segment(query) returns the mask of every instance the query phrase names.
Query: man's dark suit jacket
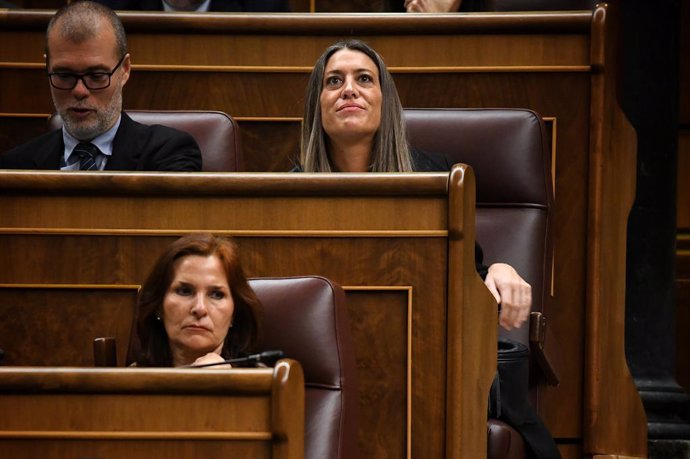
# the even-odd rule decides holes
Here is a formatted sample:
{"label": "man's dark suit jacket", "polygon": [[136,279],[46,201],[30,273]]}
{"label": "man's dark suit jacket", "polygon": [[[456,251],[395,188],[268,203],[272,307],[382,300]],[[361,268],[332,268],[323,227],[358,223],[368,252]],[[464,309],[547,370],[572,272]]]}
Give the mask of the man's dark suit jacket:
{"label": "man's dark suit jacket", "polygon": [[[211,0],[209,11],[216,12],[290,12],[288,0]],[[164,10],[160,0],[96,0],[97,2],[105,5],[114,10],[129,10],[160,11]]]}
{"label": "man's dark suit jacket", "polygon": [[[200,171],[202,164],[201,154],[198,145],[190,134],[161,125],[148,126],[134,121],[123,111],[119,128],[113,141],[113,151],[106,164],[105,170],[118,171]],[[58,170],[64,153],[63,130],[57,129],[0,155],[0,169]]]}

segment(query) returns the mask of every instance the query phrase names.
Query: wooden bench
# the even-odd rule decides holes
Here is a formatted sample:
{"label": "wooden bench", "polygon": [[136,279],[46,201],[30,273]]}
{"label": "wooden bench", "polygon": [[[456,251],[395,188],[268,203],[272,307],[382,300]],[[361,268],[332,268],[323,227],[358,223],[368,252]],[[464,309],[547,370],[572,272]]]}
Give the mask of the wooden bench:
{"label": "wooden bench", "polygon": [[0,367],[0,446],[6,459],[36,457],[55,459],[69,457],[123,457],[141,459],[153,457],[186,458],[198,456],[288,459],[302,459],[304,455],[304,382],[300,363],[288,359],[279,361],[274,369],[195,370],[191,369],[109,369],[50,367]]}
{"label": "wooden bench", "polygon": [[[625,361],[624,342],[626,225],[635,187],[635,134],[616,103],[615,32],[616,10],[602,5],[593,12],[547,13],[490,13],[417,16],[398,14],[189,15],[122,13],[128,33],[134,71],[124,93],[127,109],[218,109],[230,114],[239,122],[247,171],[285,171],[297,153],[304,89],[313,63],[326,46],[340,38],[355,37],[368,41],[382,54],[393,73],[404,107],[512,107],[532,109],[543,116],[551,136],[555,202],[553,217],[554,254],[553,293],[549,324],[566,359],[559,388],[540,388],[540,412],[567,457],[603,454],[646,456],[646,421],[639,398]],[[2,92],[0,145],[10,146],[44,129],[46,116],[53,111],[43,66],[44,31],[51,12],[10,11],[0,12],[0,40],[10,45],[0,48],[0,84],[14,90]],[[177,98],[181,88],[195,98]]]}
{"label": "wooden bench", "polygon": [[[69,340],[63,338],[50,347],[54,365],[91,365],[90,347],[71,343],[107,334],[96,331],[92,337],[80,328],[79,312],[86,306],[76,298],[96,290],[99,300],[89,308],[111,311],[110,326],[131,325],[131,310],[114,291],[121,285],[132,296],[162,249],[181,234],[203,230],[238,238],[249,275],[259,277],[320,274],[344,286],[351,320],[360,389],[360,452],[376,456],[415,457],[431,454],[435,457],[462,458],[486,456],[486,419],[488,390],[496,368],[496,304],[474,269],[474,179],[471,170],[459,165],[451,174],[327,174],[67,174],[56,172],[0,172],[0,214],[8,217],[0,229],[0,249],[5,261],[0,268],[0,313],[4,318],[13,305],[38,304],[45,310],[58,311],[34,333],[30,333],[41,314],[15,307],[13,325],[0,332],[7,365],[21,365],[21,348],[40,349],[31,342],[65,334],[65,330],[76,329]],[[45,295],[46,290],[58,287],[71,295]],[[82,350],[82,357],[66,351],[75,346]]]}

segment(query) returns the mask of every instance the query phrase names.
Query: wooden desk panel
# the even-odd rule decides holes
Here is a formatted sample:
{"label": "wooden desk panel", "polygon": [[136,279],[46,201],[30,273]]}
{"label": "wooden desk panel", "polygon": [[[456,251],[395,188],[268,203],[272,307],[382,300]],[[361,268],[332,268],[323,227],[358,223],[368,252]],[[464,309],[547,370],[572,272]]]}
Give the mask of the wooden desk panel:
{"label": "wooden desk panel", "polygon": [[[556,201],[553,223],[555,252],[553,306],[546,314],[561,355],[567,356],[559,388],[540,388],[539,411],[554,435],[569,442],[582,442],[584,450],[595,454],[605,450],[628,455],[643,454],[645,425],[641,404],[623,357],[624,327],[608,313],[625,311],[620,288],[626,276],[620,235],[629,206],[630,183],[610,184],[605,178],[635,162],[632,135],[616,103],[616,77],[613,29],[616,20],[614,7],[602,7],[594,12],[444,15],[415,16],[402,14],[370,15],[153,15],[127,13],[122,15],[130,38],[134,72],[125,92],[125,107],[132,109],[221,109],[237,118],[241,128],[246,167],[251,171],[288,170],[297,151],[303,92],[311,66],[323,49],[337,39],[351,37],[366,39],[383,55],[395,78],[404,107],[516,107],[532,109],[554,121],[553,157]],[[51,110],[49,98],[30,88],[48,87],[42,70],[43,32],[50,14],[9,12],[0,16],[0,40],[22,45],[0,48],[0,79],[4,87],[19,87],[21,91],[0,94],[0,110],[15,121],[14,113],[45,113]],[[631,424],[621,429],[617,415],[601,401],[622,399]],[[13,137],[11,130],[0,125],[0,136]],[[610,378],[599,378],[613,368]],[[204,50],[214,42],[213,53]],[[628,438],[622,431],[637,432]]]}
{"label": "wooden desk panel", "polygon": [[5,458],[43,457],[57,458],[72,457],[118,457],[139,458],[156,457],[185,458],[202,454],[217,458],[227,454],[250,458],[300,459],[304,457],[304,381],[300,365],[294,361],[282,360],[272,369],[210,370],[156,369],[97,369],[9,367],[0,367],[0,447]]}
{"label": "wooden desk panel", "polygon": [[[0,230],[0,250],[9,262],[0,266],[0,282],[15,285],[0,290],[0,305],[11,299],[9,293],[26,284],[140,285],[155,258],[176,236],[193,231],[209,231],[238,237],[249,274],[260,277],[312,274],[327,276],[347,288],[361,378],[360,449],[376,456],[408,458],[432,453],[435,457],[480,457],[486,454],[486,398],[494,374],[496,306],[474,269],[474,228],[462,224],[474,221],[474,185],[472,173],[463,166],[450,175],[446,174],[161,174],[82,174],[7,172],[0,174],[0,209],[6,217]],[[62,311],[70,309],[70,304],[51,296],[49,306]],[[111,320],[121,325],[131,322],[131,312],[124,311]],[[69,326],[65,318],[54,330]],[[110,301],[104,295],[103,302],[110,310]],[[21,343],[23,336],[9,335]]]}
{"label": "wooden desk panel", "polygon": [[[115,337],[120,345],[117,357],[119,365],[124,365],[127,350],[125,344],[129,339],[138,285],[121,285],[109,284],[88,286],[81,283],[63,285],[47,283],[43,285],[18,286],[9,284],[0,285],[0,290],[3,300],[0,307],[0,347],[4,352],[2,365],[61,366],[67,365],[82,366],[94,366],[92,344],[94,339],[100,337]],[[88,262],[88,257],[82,257],[82,262],[73,274],[98,271],[98,267]],[[44,271],[59,263],[53,262],[49,264],[30,262],[39,271]],[[26,246],[19,244],[25,251]]]}

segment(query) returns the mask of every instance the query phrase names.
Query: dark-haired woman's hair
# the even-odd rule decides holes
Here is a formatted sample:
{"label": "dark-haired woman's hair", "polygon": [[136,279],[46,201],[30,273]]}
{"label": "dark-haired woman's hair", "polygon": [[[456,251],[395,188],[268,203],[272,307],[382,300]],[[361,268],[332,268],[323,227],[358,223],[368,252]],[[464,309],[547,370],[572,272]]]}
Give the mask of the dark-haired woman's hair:
{"label": "dark-haired woman's hair", "polygon": [[380,55],[364,42],[357,40],[348,40],[333,44],[321,55],[315,64],[309,80],[305,96],[305,105],[301,139],[300,165],[303,172],[334,172],[334,167],[329,156],[327,135],[323,128],[320,98],[323,88],[325,69],[330,58],[338,51],[346,49],[362,52],[374,62],[379,72],[379,82],[382,94],[381,123],[374,137],[370,171],[375,172],[412,172],[413,167],[407,142],[402,106],[393,79]]}
{"label": "dark-haired woman's hair", "polygon": [[172,357],[167,334],[161,316],[164,298],[174,279],[175,271],[175,262],[181,258],[192,255],[207,257],[214,256],[219,259],[224,269],[234,304],[233,326],[228,332],[220,355],[227,360],[248,353],[257,340],[261,317],[261,305],[253,290],[249,285],[240,261],[237,246],[233,241],[208,234],[192,234],[181,238],[172,243],[158,259],[140,291],[137,308],[136,328],[140,347],[139,355],[135,356],[137,366],[150,366],[161,367],[173,365]]}

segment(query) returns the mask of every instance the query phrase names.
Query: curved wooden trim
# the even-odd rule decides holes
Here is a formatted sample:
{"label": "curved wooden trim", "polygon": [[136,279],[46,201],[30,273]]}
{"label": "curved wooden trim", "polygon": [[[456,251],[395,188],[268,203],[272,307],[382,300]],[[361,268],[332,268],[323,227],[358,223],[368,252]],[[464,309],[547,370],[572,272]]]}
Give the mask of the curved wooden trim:
{"label": "curved wooden trim", "polygon": [[114,368],[38,367],[0,367],[0,378],[2,382],[3,391],[10,393],[15,390],[26,392],[28,388],[40,393],[60,392],[73,393],[160,393],[221,394],[225,393],[248,394],[266,393],[270,391],[273,378],[273,369],[216,369],[209,371],[194,369],[170,368]]}
{"label": "curved wooden trim", "polygon": [[412,459],[412,421],[413,417],[412,402],[412,387],[413,383],[412,379],[413,369],[413,361],[412,357],[413,349],[413,331],[412,327],[413,321],[413,308],[414,304],[412,300],[413,296],[413,288],[411,287],[406,289],[407,291],[407,334],[407,370],[406,379],[407,389],[406,394],[407,398],[406,415],[407,418],[406,429],[407,440],[406,445],[407,452],[406,459]]}
{"label": "curved wooden trim", "polygon": [[[304,34],[373,35],[388,34],[395,32],[412,35],[481,33],[485,34],[499,32],[532,32],[560,34],[573,33],[589,34],[592,13],[588,11],[576,12],[502,13],[415,15],[401,13],[321,13],[317,15],[309,13],[255,14],[203,13],[127,12],[121,10],[118,14],[130,35],[141,30],[149,32],[217,33],[234,34],[260,31],[264,34],[299,35]],[[54,11],[50,10],[0,10],[0,28],[7,30],[15,29],[44,31]]]}
{"label": "curved wooden trim", "polygon": [[132,65],[132,70],[155,72],[193,72],[197,73],[204,72],[246,73],[293,73],[310,74],[313,68],[312,66],[281,66],[261,65],[257,66],[229,65],[205,65],[167,64],[143,64],[139,65]]}
{"label": "curved wooden trim", "polygon": [[[480,65],[476,66],[419,66],[389,67],[389,71],[393,74],[479,73],[589,73],[593,68],[588,65],[537,65],[527,66],[521,65],[485,66]],[[131,66],[135,71],[158,72],[182,72],[209,73],[213,72],[232,73],[289,73],[310,74],[313,68],[312,66],[254,66],[220,65],[152,64],[135,64]],[[0,62],[0,68],[4,68],[16,70],[21,69],[36,69],[43,70],[46,65],[32,62]]]}
{"label": "curved wooden trim", "polygon": [[274,434],[273,440],[278,440],[273,443],[273,458],[304,458],[304,442],[305,410],[304,403],[296,405],[293,398],[297,393],[299,399],[304,399],[305,385],[303,370],[299,362],[291,359],[282,359],[275,365],[272,391],[275,396],[271,398],[271,429]]}
{"label": "curved wooden trim", "polygon": [[389,67],[390,72],[394,74],[424,74],[447,73],[587,73],[591,71],[591,66],[587,65],[537,65],[531,66],[509,65],[503,66],[451,66],[397,67]]}
{"label": "curved wooden trim", "polygon": [[0,118],[45,118],[47,122],[49,117],[50,119],[51,114],[37,113],[0,113]]}
{"label": "curved wooden trim", "polygon": [[551,172],[552,186],[554,197],[555,199],[556,179],[556,172],[557,150],[557,130],[558,128],[557,117],[553,116],[543,116],[542,118],[545,123],[551,123],[552,127],[551,132]]}
{"label": "curved wooden trim", "polygon": [[136,431],[0,431],[0,439],[17,440],[44,440],[48,439],[63,440],[148,440],[183,441],[193,440],[214,441],[240,440],[253,441],[272,441],[272,432],[205,432],[183,431],[164,432],[150,431],[146,432]]}
{"label": "curved wooden trim", "polygon": [[[82,193],[86,191],[98,192],[104,195],[173,194],[177,192],[186,196],[220,194],[227,196],[306,195],[313,196],[316,191],[322,196],[403,196],[442,195],[446,194],[448,173],[363,173],[355,174],[333,173],[326,174],[310,173],[188,173],[78,172],[2,171],[0,175],[0,188],[6,196],[14,190],[25,192],[32,189],[38,192],[49,190],[53,193]],[[342,180],[346,175],[349,180]]]}
{"label": "curved wooden trim", "polygon": [[112,284],[16,284],[0,283],[0,289],[21,289],[44,290],[54,289],[67,290],[128,290],[139,290],[140,285],[130,285],[126,284],[122,285]]}
{"label": "curved wooden trim", "polygon": [[588,455],[630,455],[636,457],[647,457],[647,430],[646,417],[640,397],[627,365],[625,351],[625,304],[626,240],[628,217],[635,195],[636,142],[634,130],[619,107],[616,99],[614,43],[615,31],[611,8],[603,3],[596,8],[592,19],[591,60],[594,70],[591,81],[589,175],[589,201],[587,254],[584,392],[584,452]]}
{"label": "curved wooden trim", "polygon": [[[448,214],[449,237],[448,241],[447,316],[447,362],[446,389],[447,407],[446,430],[446,459],[457,459],[487,457],[486,418],[488,397],[478,399],[470,394],[477,390],[487,395],[496,369],[497,348],[497,306],[495,300],[474,269],[463,270],[463,266],[474,266],[476,180],[472,168],[463,164],[455,164],[451,171],[449,181]],[[465,304],[465,298],[473,304]]]}
{"label": "curved wooden trim", "polygon": [[21,235],[46,234],[55,235],[74,235],[97,236],[124,235],[149,236],[181,236],[193,233],[212,233],[217,235],[239,237],[270,237],[275,238],[280,237],[284,238],[315,237],[338,237],[347,238],[351,237],[362,238],[395,237],[403,238],[408,237],[413,238],[422,237],[445,238],[449,233],[445,230],[404,230],[398,231],[392,230],[265,230],[190,229],[172,230],[160,230],[156,229],[148,230],[135,229],[95,228],[86,229],[60,228],[0,228],[0,234]]}
{"label": "curved wooden trim", "polygon": [[24,62],[0,61],[0,69],[6,68],[7,69],[17,70],[28,69],[34,69],[45,70],[45,63]]}
{"label": "curved wooden trim", "polygon": [[397,286],[395,285],[392,286],[388,285],[352,285],[350,286],[340,286],[345,291],[400,291],[407,292],[410,296],[412,293],[412,286],[404,285]]}

